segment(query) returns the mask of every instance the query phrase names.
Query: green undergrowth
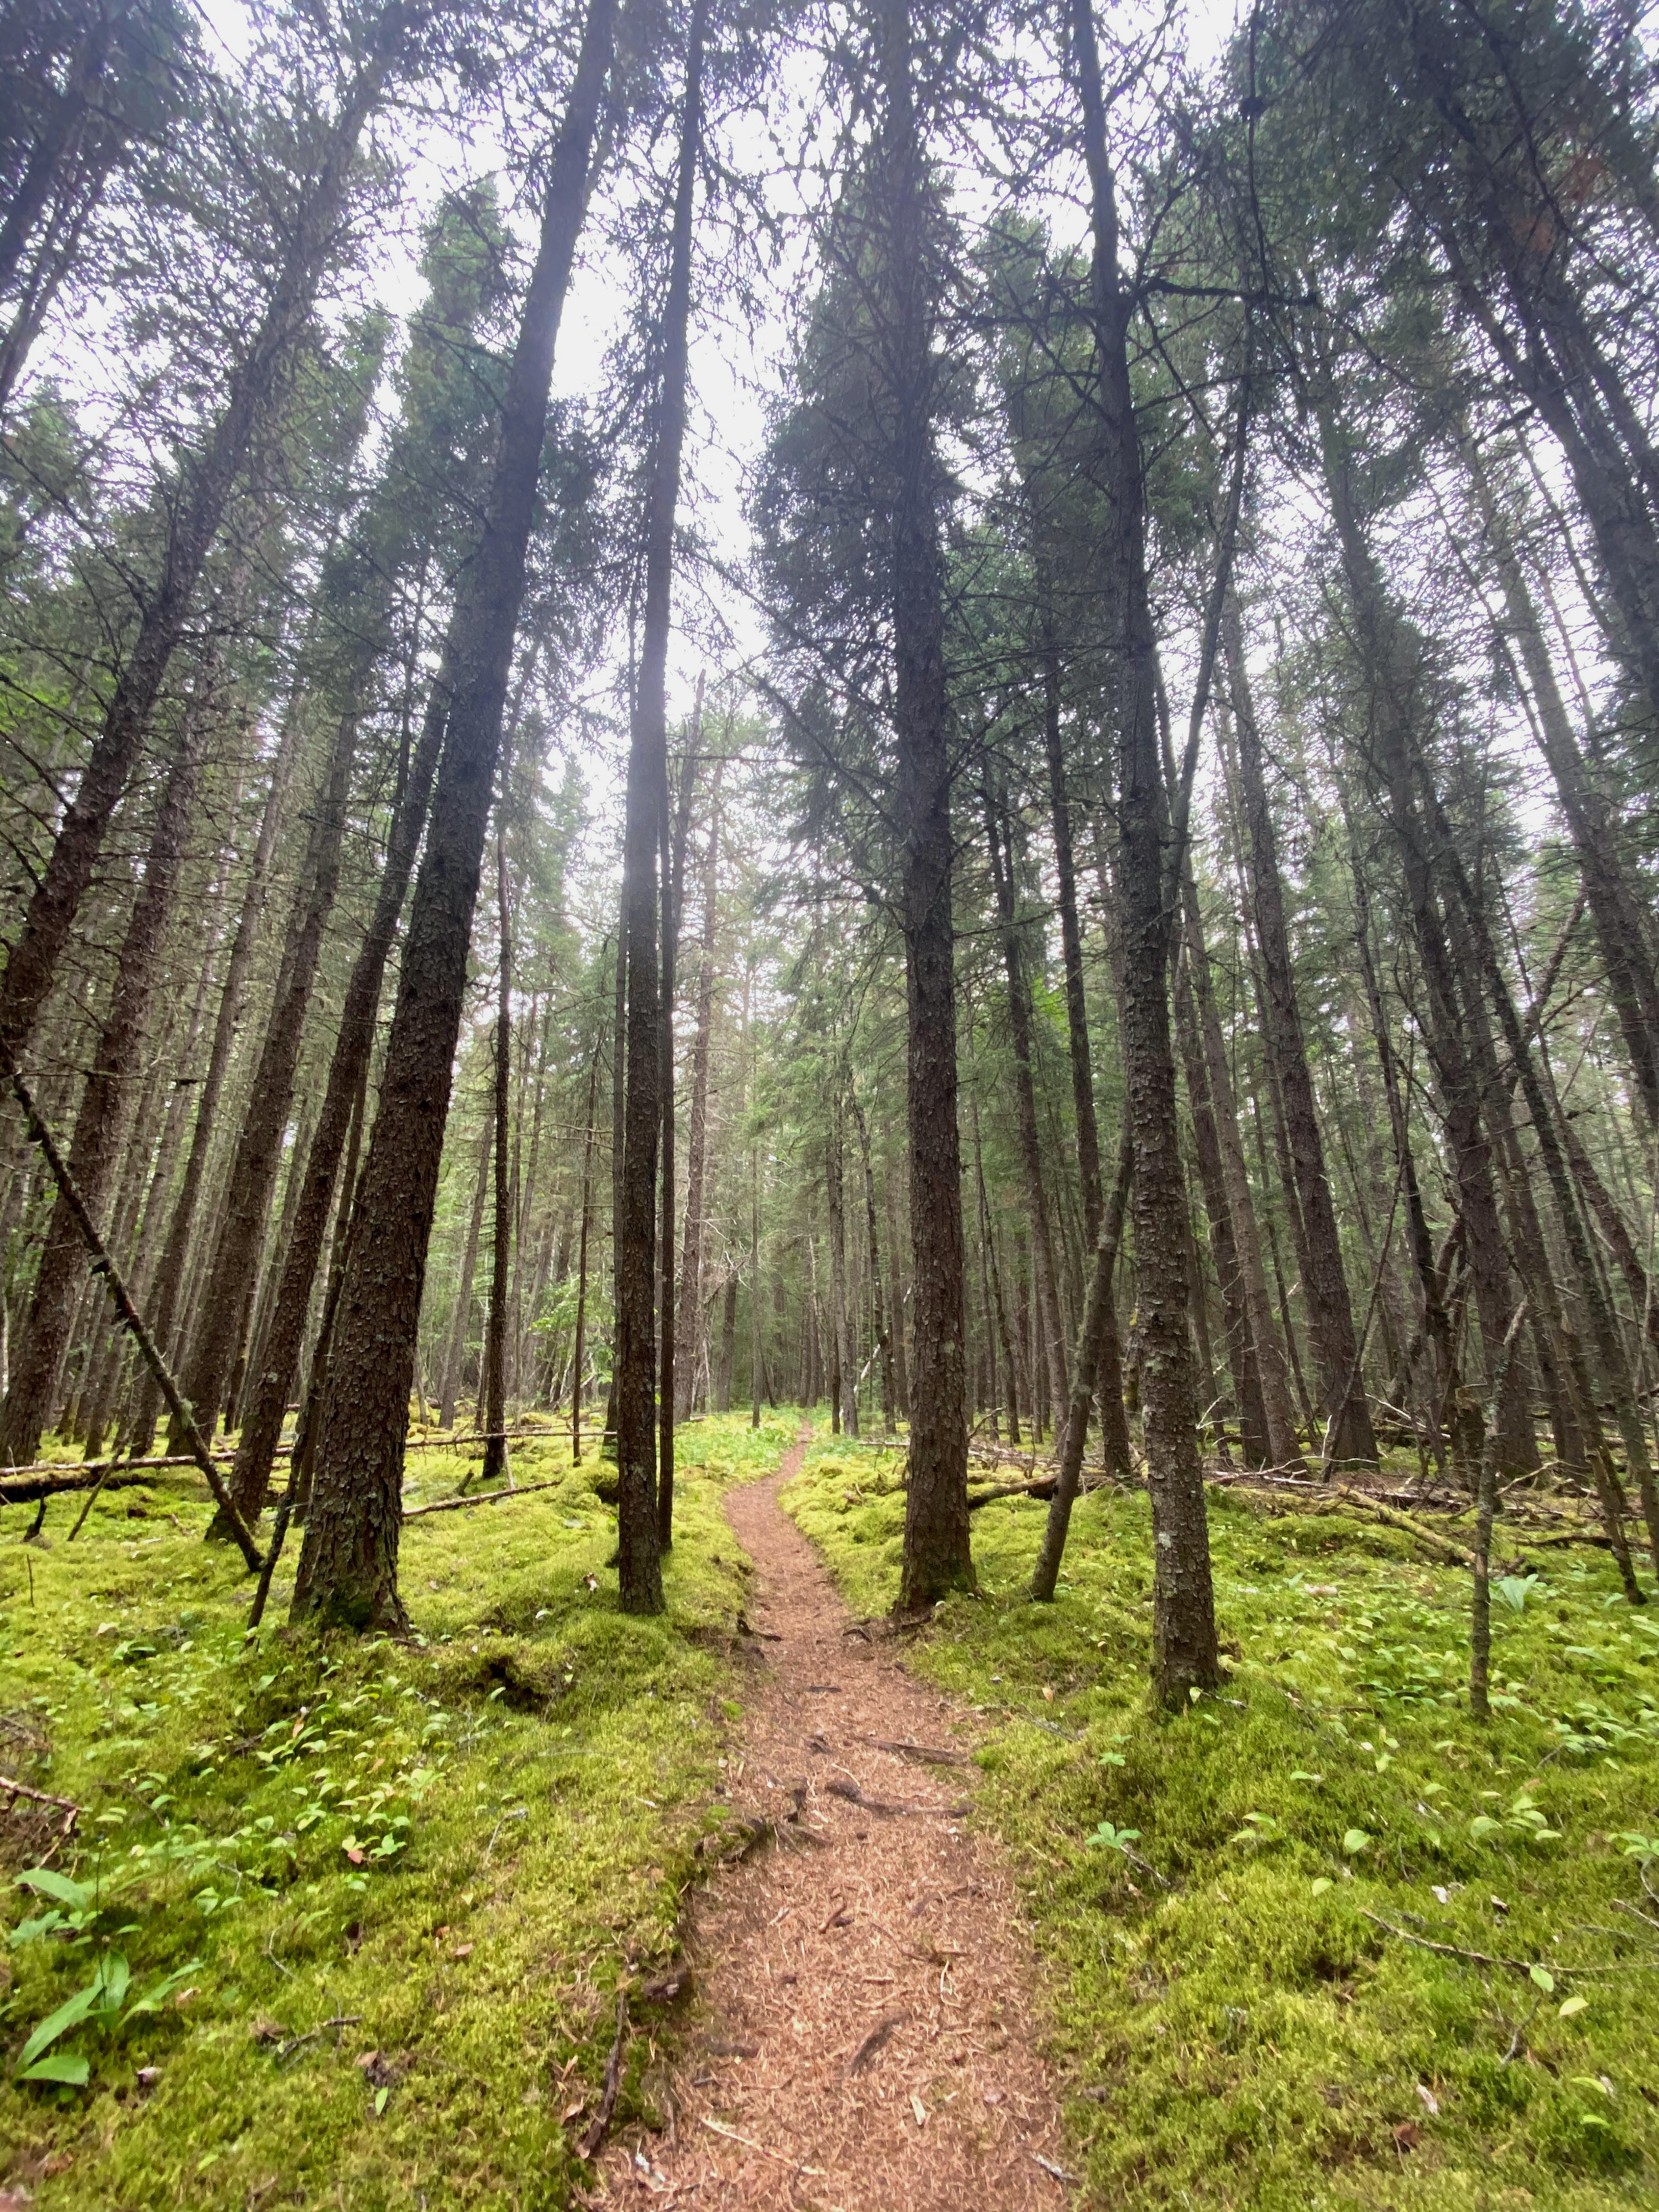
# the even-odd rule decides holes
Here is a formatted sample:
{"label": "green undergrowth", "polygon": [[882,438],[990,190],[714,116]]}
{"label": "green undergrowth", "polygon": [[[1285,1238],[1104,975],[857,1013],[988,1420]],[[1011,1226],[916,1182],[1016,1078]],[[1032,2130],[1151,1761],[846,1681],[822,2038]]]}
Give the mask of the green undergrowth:
{"label": "green undergrowth", "polygon": [[[672,1953],[684,1886],[696,1876],[732,1686],[726,1650],[746,1572],[720,1512],[720,1488],[776,1462],[796,1423],[731,1417],[680,1431],[677,1530],[661,1620],[625,1620],[615,1603],[615,1518],[590,1486],[604,1470],[591,1450],[573,1471],[567,1439],[518,1443],[515,1480],[557,1485],[527,1498],[409,1521],[402,1538],[401,1580],[412,1641],[296,1638],[283,1629],[292,1554],[257,1643],[243,1639],[250,1586],[232,1549],[201,1542],[210,1512],[187,1475],[105,1495],[76,1542],[65,1540],[79,1498],[53,1502],[42,1548],[21,1543],[33,1507],[0,1514],[0,1768],[83,1808],[76,1833],[39,1875],[47,1831],[3,1818],[4,1930],[0,1947],[0,2180],[52,2208],[562,2206],[612,2039],[617,1978]],[[408,1504],[453,1491],[468,1454],[427,1448],[410,1455]],[[68,2081],[19,2081],[26,2051]],[[42,2042],[64,2005],[82,2015]]]}
{"label": "green undergrowth", "polygon": [[[1038,1607],[1024,1595],[1046,1509],[1018,1498],[974,1513],[979,1595],[948,1602],[912,1648],[911,1664],[983,1714],[983,1812],[1011,1850],[1051,1973],[1053,2032],[1089,2203],[1204,2208],[1601,2207],[1651,2202],[1659,2182],[1659,1618],[1626,1607],[1601,1553],[1556,1552],[1540,1577],[1507,1575],[1494,1602],[1493,1718],[1476,1724],[1467,1701],[1468,1575],[1424,1560],[1409,1534],[1339,1515],[1272,1511],[1233,1492],[1213,1492],[1210,1516],[1219,1624],[1231,1671],[1222,1692],[1173,1717],[1150,1707],[1151,1555],[1145,1499],[1097,1492],[1079,1504],[1057,1602]],[[896,1592],[903,1504],[890,1462],[821,1443],[783,1499],[864,1615],[885,1611]]]}

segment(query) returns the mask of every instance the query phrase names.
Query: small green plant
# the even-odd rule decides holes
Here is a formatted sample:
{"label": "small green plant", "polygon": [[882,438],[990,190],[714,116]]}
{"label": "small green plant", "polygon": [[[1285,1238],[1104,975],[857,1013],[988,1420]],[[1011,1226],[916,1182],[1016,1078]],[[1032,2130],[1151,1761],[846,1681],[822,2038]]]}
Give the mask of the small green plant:
{"label": "small green plant", "polygon": [[1133,1828],[1118,1828],[1109,1820],[1103,1820],[1086,1840],[1086,1847],[1091,1849],[1109,1849],[1130,1856],[1130,1847],[1139,1839],[1140,1830]]}
{"label": "small green plant", "polygon": [[84,2088],[89,2079],[89,2061],[85,2053],[52,2048],[73,2033],[88,2025],[110,2039],[135,2019],[158,2011],[202,1964],[197,1958],[157,1981],[142,1995],[127,2002],[131,1977],[125,1955],[112,1949],[102,1954],[92,1980],[68,1998],[37,2026],[27,2039],[18,2060],[15,2078],[21,2081]]}

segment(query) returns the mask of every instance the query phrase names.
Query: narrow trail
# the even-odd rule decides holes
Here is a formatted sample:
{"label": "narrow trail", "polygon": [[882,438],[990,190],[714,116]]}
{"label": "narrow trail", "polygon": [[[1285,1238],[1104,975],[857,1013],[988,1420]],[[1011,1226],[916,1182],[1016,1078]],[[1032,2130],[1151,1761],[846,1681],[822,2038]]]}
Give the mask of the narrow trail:
{"label": "narrow trail", "polygon": [[698,2021],[666,2082],[665,2131],[629,2130],[601,2160],[599,2204],[793,2209],[795,2212],[1055,2212],[1066,2204],[1057,2100],[1037,2057],[1034,1966],[1011,1878],[988,1838],[967,1826],[971,1716],[902,1671],[889,1640],[854,1624],[808,1543],[777,1505],[779,1490],[800,1468],[805,1434],[769,1477],[727,1495],[726,1516],[757,1568],[750,1619],[765,1644],[726,1781],[733,1809],[771,1822],[777,1838],[720,1874],[696,1899],[689,1939]]}

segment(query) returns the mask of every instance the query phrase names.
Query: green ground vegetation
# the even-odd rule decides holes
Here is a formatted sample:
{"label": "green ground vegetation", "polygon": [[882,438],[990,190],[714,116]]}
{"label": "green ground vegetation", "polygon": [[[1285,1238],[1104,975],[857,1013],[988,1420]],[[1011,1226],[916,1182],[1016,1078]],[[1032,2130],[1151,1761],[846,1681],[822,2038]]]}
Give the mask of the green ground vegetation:
{"label": "green ground vegetation", "polygon": [[[617,1980],[671,1954],[732,1711],[726,1650],[746,1572],[720,1510],[721,1486],[775,1464],[798,1424],[780,1414],[752,1433],[744,1415],[681,1430],[678,1525],[662,1620],[623,1620],[608,1569],[616,1522],[590,1486],[607,1471],[592,1453],[573,1471],[566,1440],[519,1443],[517,1481],[557,1483],[532,1497],[410,1521],[403,1536],[403,1589],[416,1632],[411,1642],[296,1639],[283,1630],[283,1578],[260,1638],[244,1641],[249,1585],[231,1548],[202,1543],[209,1513],[191,1476],[105,1494],[77,1541],[65,1540],[79,1498],[53,1503],[44,1549],[20,1542],[33,1508],[8,1509],[0,1532],[0,1765],[83,1808],[76,1835],[38,1872],[41,1831],[0,1820],[11,1842],[0,1980],[0,2174],[54,2209],[336,2204],[352,2209],[563,2205],[612,2037]],[[434,1448],[410,1455],[410,1504],[453,1491],[466,1455]]]}
{"label": "green ground vegetation", "polygon": [[[1495,1601],[1492,1719],[1477,1725],[1467,1699],[1468,1576],[1426,1555],[1413,1537],[1354,1514],[1280,1511],[1218,1489],[1210,1504],[1218,1606],[1231,1671],[1223,1692],[1170,1719],[1146,1698],[1152,1588],[1148,1510],[1141,1496],[1091,1492],[1076,1513],[1057,1603],[1038,1607],[1024,1596],[1045,1508],[1024,1498],[986,1504],[973,1516],[980,1594],[950,1601],[914,1644],[910,1662],[984,1717],[982,1812],[1010,1849],[1051,1974],[1053,2033],[1090,2202],[1299,2212],[1304,2208],[1597,2208],[1653,2202],[1659,2154],[1659,1613],[1627,1607],[1601,1552],[1553,1550],[1540,1573],[1506,1572]],[[884,1613],[896,1593],[903,1509],[894,1454],[820,1441],[783,1498],[862,1615]]]}

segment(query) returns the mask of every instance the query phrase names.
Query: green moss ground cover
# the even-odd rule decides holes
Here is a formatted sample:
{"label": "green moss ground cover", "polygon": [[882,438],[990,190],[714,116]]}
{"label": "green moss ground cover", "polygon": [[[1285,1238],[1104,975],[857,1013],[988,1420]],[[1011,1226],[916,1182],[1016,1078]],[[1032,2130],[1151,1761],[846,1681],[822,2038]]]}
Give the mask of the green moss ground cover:
{"label": "green moss ground cover", "polygon": [[[984,1813],[1012,1851],[1053,1978],[1054,2036],[1090,2200],[1100,2205],[1279,2208],[1603,2207],[1653,2202],[1659,2182],[1659,1911],[1642,1879],[1659,1888],[1659,1618],[1624,1606],[1602,1553],[1556,1552],[1540,1579],[1511,1577],[1494,1607],[1494,1717],[1481,1727],[1467,1710],[1468,1576],[1425,1562],[1409,1536],[1352,1516],[1284,1513],[1216,1492],[1210,1509],[1218,1613],[1232,1667],[1224,1693],[1169,1718],[1148,1705],[1151,1566],[1145,1501],[1096,1492],[1077,1511],[1058,1602],[1039,1608],[1023,1595],[1045,1509],[1025,1500],[988,1504],[973,1516],[981,1595],[947,1604],[914,1648],[912,1664],[986,1717]],[[903,1502],[878,1455],[821,1442],[783,1498],[862,1614],[884,1612],[896,1591]]]}
{"label": "green moss ground cover", "polygon": [[[536,1497],[410,1521],[404,1532],[401,1579],[416,1640],[319,1643],[282,1632],[285,1577],[257,1644],[242,1636],[250,1587],[232,1551],[199,1540],[210,1515],[188,1478],[106,1495],[75,1544],[64,1540],[79,1499],[53,1504],[44,1550],[20,1542],[33,1509],[9,1508],[0,1523],[0,1766],[85,1807],[76,1841],[31,1885],[27,1852],[3,1869],[6,1941],[0,1942],[0,2185],[22,2184],[43,2209],[336,2204],[350,2208],[562,2205],[612,2036],[617,1977],[670,1954],[731,1707],[723,1639],[742,1601],[744,1568],[719,1508],[721,1487],[775,1463],[797,1425],[779,1415],[752,1435],[742,1416],[682,1430],[678,1528],[663,1620],[624,1620],[614,1601],[614,1516],[592,1492],[597,1462],[571,1471],[566,1441],[519,1444],[518,1481],[561,1480]],[[411,1455],[410,1503],[451,1491],[465,1457],[435,1449]],[[45,2059],[87,2086],[17,2080],[31,2038]],[[84,2015],[42,2048],[38,2032],[66,2002]]]}

